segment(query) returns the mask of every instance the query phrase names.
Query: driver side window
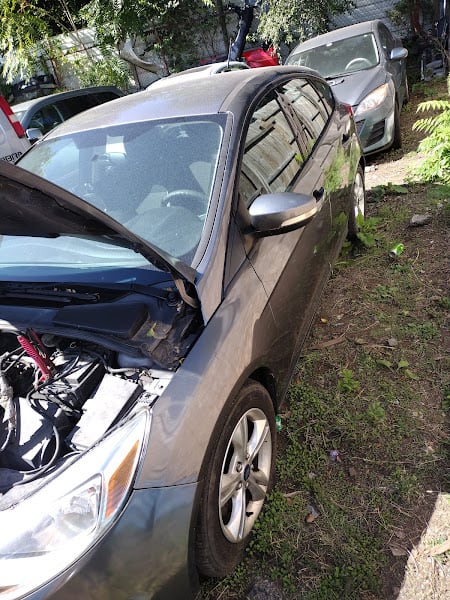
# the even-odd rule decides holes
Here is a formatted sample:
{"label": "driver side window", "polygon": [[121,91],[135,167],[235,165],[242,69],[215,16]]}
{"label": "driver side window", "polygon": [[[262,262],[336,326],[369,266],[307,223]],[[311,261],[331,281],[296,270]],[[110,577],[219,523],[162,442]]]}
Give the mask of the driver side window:
{"label": "driver side window", "polygon": [[239,195],[244,204],[248,208],[257,196],[265,192],[282,192],[290,190],[299,173],[299,166],[303,160],[302,156],[292,129],[282,110],[275,94],[271,93],[261,101],[252,115],[245,140],[241,171],[239,182]]}

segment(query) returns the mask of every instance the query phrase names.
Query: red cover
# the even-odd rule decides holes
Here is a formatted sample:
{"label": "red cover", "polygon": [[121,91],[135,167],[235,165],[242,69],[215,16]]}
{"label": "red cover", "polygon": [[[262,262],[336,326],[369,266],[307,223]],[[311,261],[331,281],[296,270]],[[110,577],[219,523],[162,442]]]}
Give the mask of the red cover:
{"label": "red cover", "polygon": [[261,48],[256,48],[252,49],[243,51],[242,55],[245,60],[249,66],[253,68],[258,67],[271,66],[275,66],[279,64],[276,54],[271,47],[267,52]]}

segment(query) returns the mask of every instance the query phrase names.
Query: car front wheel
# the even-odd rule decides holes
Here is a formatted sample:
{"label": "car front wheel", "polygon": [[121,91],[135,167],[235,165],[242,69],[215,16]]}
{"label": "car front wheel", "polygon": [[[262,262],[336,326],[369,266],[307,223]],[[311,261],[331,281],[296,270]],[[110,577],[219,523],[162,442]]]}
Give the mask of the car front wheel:
{"label": "car front wheel", "polygon": [[219,422],[220,428],[212,441],[206,461],[204,490],[201,500],[196,535],[196,560],[199,571],[206,576],[222,577],[228,574],[241,559],[255,521],[260,513],[265,499],[273,484],[275,452],[275,419],[272,401],[266,389],[259,383],[251,381],[244,386],[233,400],[224,407],[225,420]]}

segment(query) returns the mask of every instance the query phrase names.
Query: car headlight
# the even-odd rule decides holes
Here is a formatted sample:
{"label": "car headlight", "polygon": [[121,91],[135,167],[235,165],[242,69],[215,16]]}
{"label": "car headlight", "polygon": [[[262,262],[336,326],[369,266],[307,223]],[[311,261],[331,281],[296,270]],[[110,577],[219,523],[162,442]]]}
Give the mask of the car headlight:
{"label": "car headlight", "polygon": [[50,482],[15,506],[0,512],[0,597],[4,600],[13,600],[42,586],[67,569],[104,535],[105,531],[113,524],[128,496],[133,482],[150,420],[150,413],[144,408],[60,473]]}
{"label": "car headlight", "polygon": [[387,96],[388,92],[388,85],[387,83],[380,86],[368,94],[359,104],[355,112],[355,117],[363,113],[374,109],[384,102]]}

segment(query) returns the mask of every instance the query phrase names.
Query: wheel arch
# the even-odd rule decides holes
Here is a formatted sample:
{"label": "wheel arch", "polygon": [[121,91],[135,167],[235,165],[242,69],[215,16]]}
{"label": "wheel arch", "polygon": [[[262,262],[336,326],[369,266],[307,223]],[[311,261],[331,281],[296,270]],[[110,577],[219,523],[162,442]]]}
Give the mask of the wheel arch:
{"label": "wheel arch", "polygon": [[252,380],[259,382],[268,392],[272,400],[275,412],[276,412],[281,402],[277,388],[276,381],[275,377],[271,370],[265,367],[260,367],[250,374],[247,381]]}

